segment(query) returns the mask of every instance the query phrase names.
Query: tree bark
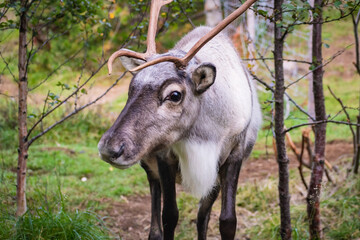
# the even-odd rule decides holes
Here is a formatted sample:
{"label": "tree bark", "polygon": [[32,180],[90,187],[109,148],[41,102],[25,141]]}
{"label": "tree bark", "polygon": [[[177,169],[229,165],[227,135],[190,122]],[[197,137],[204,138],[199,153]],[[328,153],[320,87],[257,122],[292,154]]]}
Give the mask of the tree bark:
{"label": "tree bark", "polygon": [[280,27],[276,25],[282,21],[282,8],[283,0],[274,0],[274,7],[275,20],[274,29],[274,38],[275,44],[274,48],[275,70],[275,133],[277,153],[277,160],[279,167],[279,186],[278,184],[280,206],[281,218],[281,226],[280,233],[282,239],[292,239],[291,235],[292,231],[291,227],[290,208],[289,179],[288,165],[289,161],[286,151],[284,127],[284,93],[285,89],[284,84],[283,55],[284,37]]}
{"label": "tree bark", "polygon": [[18,85],[19,89],[18,102],[18,120],[19,140],[18,157],[17,180],[17,210],[16,215],[19,216],[23,215],[27,211],[26,196],[26,163],[28,155],[28,146],[26,137],[27,135],[27,98],[28,90],[27,67],[27,11],[26,0],[21,0],[21,9],[25,9],[20,14],[19,41],[19,56],[18,60],[19,80]]}
{"label": "tree bark", "polygon": [[[314,101],[313,88],[313,73],[311,73],[309,74],[308,85],[308,114],[315,119]],[[312,59],[312,40],[313,39],[309,38],[308,43],[308,52],[309,60],[311,63]],[[314,7],[314,0],[310,0],[308,1],[311,7]],[[313,25],[310,24],[309,27],[309,32],[312,33],[313,29]],[[310,12],[311,20],[313,19],[312,15],[313,16],[311,11],[308,12]],[[311,118],[309,118],[309,122],[313,122]]]}
{"label": "tree bark", "polygon": [[[324,123],[315,125],[315,156],[312,165],[312,170],[307,199],[307,210],[309,225],[310,239],[321,239],[322,237],[321,221],[320,216],[320,199],[321,187],[324,170],[325,155],[326,135],[326,123]],[[312,36],[312,63],[313,67],[317,68],[313,73],[313,89],[315,108],[315,113],[316,121],[326,120],[326,115],[323,88],[323,80],[322,55],[322,0],[314,0],[314,22]]]}
{"label": "tree bark", "polygon": [[[360,19],[360,11],[359,9],[356,18],[352,13],[353,27],[355,43],[355,46],[356,60],[354,64],[356,68],[358,74],[360,77],[360,48],[358,31],[358,27]],[[358,174],[358,171],[360,159],[360,128],[358,125],[356,128],[356,140],[354,144],[355,144],[355,151],[353,159],[353,170],[355,174]],[[359,114],[357,117],[357,122],[359,125],[360,121],[360,111],[359,109]],[[359,99],[359,108],[360,106],[360,97]]]}

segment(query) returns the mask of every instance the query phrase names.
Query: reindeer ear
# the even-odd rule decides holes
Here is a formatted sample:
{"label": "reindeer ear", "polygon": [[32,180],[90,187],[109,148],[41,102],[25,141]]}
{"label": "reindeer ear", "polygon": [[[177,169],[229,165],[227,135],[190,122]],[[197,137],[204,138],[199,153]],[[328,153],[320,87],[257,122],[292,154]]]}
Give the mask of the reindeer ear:
{"label": "reindeer ear", "polygon": [[192,76],[192,80],[195,85],[195,89],[198,94],[200,94],[204,92],[214,83],[216,76],[216,68],[213,64],[209,63],[203,63],[200,65],[193,71]]}
{"label": "reindeer ear", "polygon": [[[128,70],[134,69],[135,68],[144,63],[146,61],[144,61],[140,59],[124,56],[121,56],[120,59],[122,63],[123,66]],[[132,71],[131,73],[133,73]]]}

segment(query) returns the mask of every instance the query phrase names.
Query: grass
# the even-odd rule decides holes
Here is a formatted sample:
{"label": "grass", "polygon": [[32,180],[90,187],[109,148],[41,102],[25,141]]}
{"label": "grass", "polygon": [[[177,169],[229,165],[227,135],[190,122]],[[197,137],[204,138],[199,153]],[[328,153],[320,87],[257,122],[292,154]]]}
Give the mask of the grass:
{"label": "grass", "polygon": [[[18,218],[14,217],[15,209],[13,203],[11,205],[10,193],[0,195],[0,238],[12,240],[29,239],[105,239],[113,239],[109,231],[106,227],[101,217],[89,209],[70,211],[64,196],[61,191],[59,183],[57,195],[48,192],[47,185],[40,185],[39,188],[32,190],[32,200],[28,204],[28,211],[22,216]],[[2,185],[1,190],[4,190],[5,184],[10,184],[5,181],[10,180],[6,178],[3,173],[1,180]]]}
{"label": "grass", "polygon": [[[322,218],[325,239],[356,239],[360,237],[359,225],[360,193],[360,179],[356,176],[345,177],[347,169],[352,159],[348,159],[345,166],[342,167],[339,174],[334,173],[336,184],[335,186],[331,183],[324,181],[322,188],[321,203]],[[249,183],[245,184],[238,189],[237,196],[238,210],[244,208],[250,212],[247,217],[248,225],[252,226],[245,230],[241,229],[238,234],[253,239],[280,239],[279,230],[279,224],[280,220],[278,203],[277,188],[277,179],[268,178],[256,183]],[[306,210],[306,205],[305,196],[302,196],[297,189],[304,189],[297,171],[290,171],[291,207],[291,212],[293,232],[293,239],[308,239],[309,237]]]}

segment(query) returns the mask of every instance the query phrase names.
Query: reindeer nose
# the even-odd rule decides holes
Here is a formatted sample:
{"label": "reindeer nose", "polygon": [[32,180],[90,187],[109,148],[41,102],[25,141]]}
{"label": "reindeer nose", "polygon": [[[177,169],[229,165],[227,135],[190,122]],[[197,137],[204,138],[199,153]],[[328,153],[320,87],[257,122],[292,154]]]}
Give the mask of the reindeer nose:
{"label": "reindeer nose", "polygon": [[99,147],[99,152],[101,156],[102,159],[106,161],[111,161],[116,159],[120,157],[124,152],[125,147],[125,143],[123,143],[119,146],[121,147],[117,150],[107,148],[104,146]]}
{"label": "reindeer nose", "polygon": [[113,153],[113,157],[116,158],[118,158],[123,154],[125,146],[125,143],[122,143],[118,151]]}

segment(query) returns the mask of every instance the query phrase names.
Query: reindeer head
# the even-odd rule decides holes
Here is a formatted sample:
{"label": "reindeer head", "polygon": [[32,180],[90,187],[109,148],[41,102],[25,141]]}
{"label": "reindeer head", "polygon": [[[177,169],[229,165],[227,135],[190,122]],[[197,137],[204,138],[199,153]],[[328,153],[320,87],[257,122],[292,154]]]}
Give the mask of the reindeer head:
{"label": "reindeer head", "polygon": [[151,4],[151,11],[147,42],[148,47],[146,53],[138,53],[124,49],[117,51],[109,58],[108,66],[110,74],[112,70],[112,63],[118,56],[126,68],[135,73],[129,87],[128,99],[126,105],[112,127],[103,135],[98,145],[99,151],[103,160],[119,168],[126,168],[138,162],[144,157],[167,147],[187,135],[197,117],[200,107],[200,100],[202,96],[214,83],[216,75],[216,67],[210,63],[203,63],[199,64],[194,56],[205,44],[215,36],[232,21],[247,9],[255,0],[249,0],[205,36],[200,39],[188,53],[174,50],[162,55],[157,55],[155,45],[156,23],[161,6],[172,1],[153,0]]}

